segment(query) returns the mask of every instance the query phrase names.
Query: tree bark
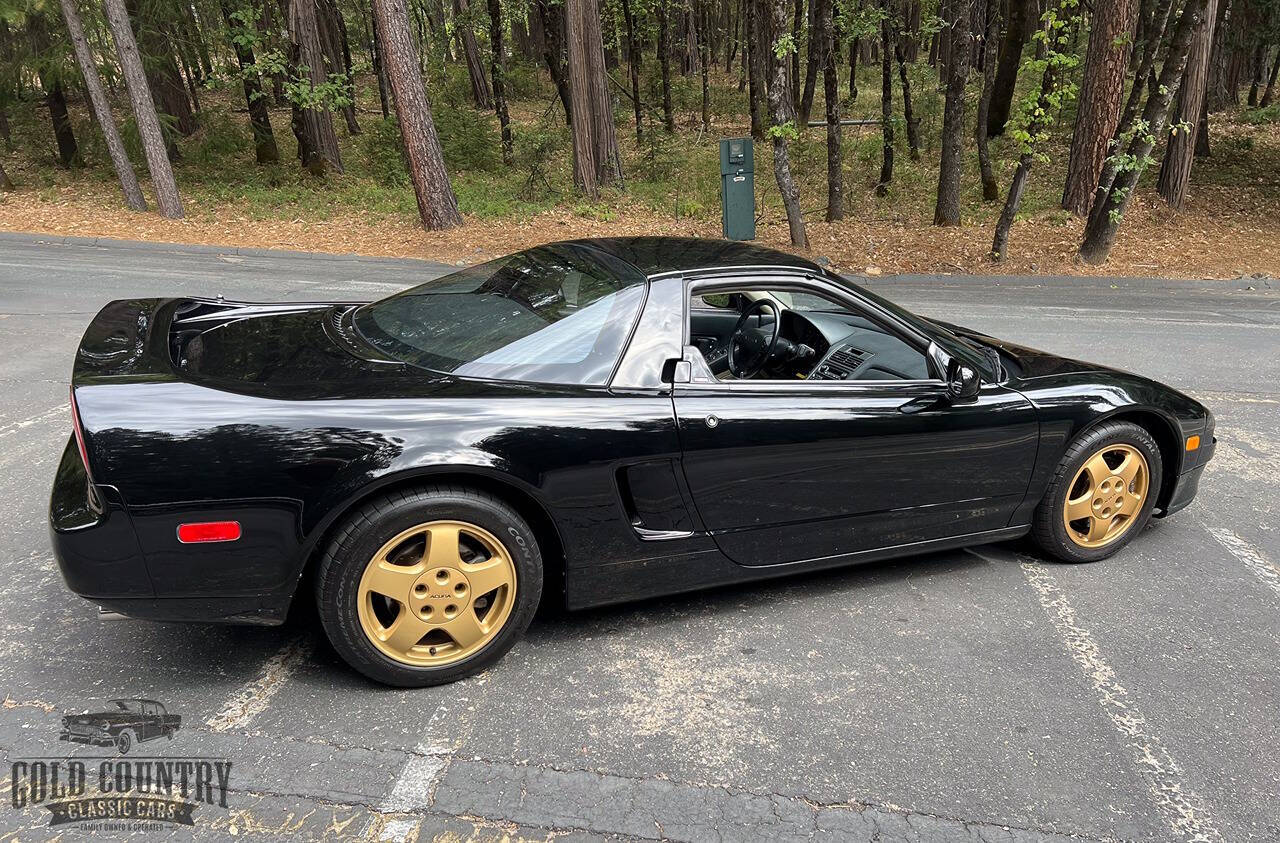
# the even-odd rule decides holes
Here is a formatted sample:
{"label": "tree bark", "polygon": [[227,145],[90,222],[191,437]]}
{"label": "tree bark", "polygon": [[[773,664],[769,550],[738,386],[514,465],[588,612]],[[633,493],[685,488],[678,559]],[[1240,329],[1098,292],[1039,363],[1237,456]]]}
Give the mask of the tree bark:
{"label": "tree bark", "polygon": [[1170,123],[1172,128],[1158,179],[1158,191],[1169,205],[1178,210],[1183,208],[1189,191],[1190,179],[1195,150],[1195,141],[1207,87],[1209,64],[1218,0],[1208,0],[1205,13],[1193,35]]}
{"label": "tree bark", "polygon": [[137,211],[145,211],[147,206],[134,171],[116,126],[110,104],[103,87],[96,61],[91,52],[77,8],[73,0],[60,0],[61,9],[83,77],[93,111],[106,143],[112,163],[120,183],[126,206]]}
{"label": "tree bark", "polygon": [[355,107],[356,99],[353,70],[351,63],[347,31],[341,11],[334,0],[319,0],[317,8],[317,20],[327,64],[327,73],[332,74],[340,74],[345,77],[344,86],[347,102],[340,107],[349,136],[360,134],[361,130],[356,119]]}
{"label": "tree bark", "polygon": [[593,199],[599,198],[599,186],[621,181],[620,160],[610,98],[607,92],[599,8],[594,0],[567,0],[565,7],[570,92],[575,119],[572,128],[574,175],[575,183],[584,194]]}
{"label": "tree bark", "polygon": [[946,66],[946,88],[941,145],[941,155],[934,221],[935,225],[953,226],[960,224],[960,183],[963,166],[963,152],[965,105],[965,92],[970,68],[971,48],[971,0],[949,0],[947,27],[949,31],[950,56]]}
{"label": "tree bark", "polygon": [[1121,104],[1129,62],[1127,34],[1132,31],[1137,10],[1134,0],[1095,0],[1094,10],[1070,151],[1061,207],[1080,217],[1088,217],[1111,140],[1121,118]]}
{"label": "tree bark", "polygon": [[372,31],[369,45],[371,58],[375,73],[377,77],[380,104],[383,120],[389,119],[390,115],[388,82],[381,48],[379,46],[379,40],[376,14],[372,19]]}
{"label": "tree bark", "polygon": [[823,7],[830,6],[833,0],[811,0],[811,7],[815,20],[819,21],[818,25],[812,29],[809,42],[803,90],[799,107],[799,124],[801,128],[807,126],[812,110],[818,74],[825,66],[826,37],[821,22],[826,11]]}
{"label": "tree bark", "polygon": [[454,23],[462,45],[471,86],[472,95],[476,108],[486,110],[491,107],[491,93],[478,46],[467,0],[453,0]]}
{"label": "tree bark", "polygon": [[975,136],[984,201],[991,202],[999,199],[999,188],[991,161],[987,125],[997,68],[999,39],[1002,22],[1000,11],[1000,0],[987,0],[985,25],[983,37],[983,70],[984,76],[982,92],[979,99],[975,123]]}
{"label": "tree bark", "polygon": [[[805,224],[799,202],[798,190],[791,173],[789,157],[789,139],[785,132],[775,130],[772,143],[775,175],[787,217],[791,243],[794,247],[807,248],[808,242]],[[787,62],[780,60],[775,63],[768,94],[774,126],[780,129],[789,124],[794,125],[795,116]],[[773,32],[786,32],[788,0],[771,0]]]}
{"label": "tree bark", "polygon": [[1272,64],[1266,87],[1264,92],[1259,102],[1259,108],[1265,108],[1269,107],[1273,99],[1277,83],[1277,79],[1280,74],[1280,50],[1277,50],[1276,56]]}
{"label": "tree bark", "polygon": [[[160,21],[153,15],[145,14],[138,0],[127,0],[126,9],[131,20],[131,29],[136,29],[136,40],[157,111],[168,116],[177,132],[184,136],[191,136],[199,128],[186,87],[177,65],[172,47]],[[165,127],[167,147],[171,158],[176,158],[177,147],[168,123]]]}
{"label": "tree bark", "polygon": [[535,0],[536,9],[541,27],[543,56],[565,112],[566,125],[572,126],[572,107],[568,81],[568,71],[564,64],[565,47],[564,40],[565,36],[564,3],[553,3],[548,0]]}
{"label": "tree bark", "polygon": [[824,43],[823,60],[823,72],[825,111],[827,126],[827,171],[828,195],[826,221],[831,222],[843,219],[844,215],[840,111],[838,53],[833,16],[833,2],[825,0],[819,8],[819,26]]}
{"label": "tree bark", "polygon": [[882,15],[880,34],[881,56],[881,107],[882,145],[882,165],[878,182],[875,188],[875,194],[882,197],[887,195],[892,180],[894,164],[892,90],[892,36],[888,0],[880,0]]}
{"label": "tree bark", "polygon": [[[800,100],[801,92],[801,53],[800,49],[805,23],[805,0],[793,0],[793,14],[791,31],[794,47],[790,55],[790,71],[788,75],[789,88],[791,100],[791,112],[795,113],[795,105]],[[780,27],[776,32],[780,34],[783,30]]]}
{"label": "tree bark", "polygon": [[12,192],[15,188],[14,184],[4,169],[2,164],[0,164],[0,192]]}
{"label": "tree bark", "polygon": [[487,0],[487,4],[490,21],[490,40],[492,59],[491,68],[494,108],[499,121],[503,162],[510,167],[513,161],[513,140],[506,97],[504,29],[502,15],[501,0]]}
{"label": "tree bark", "polygon": [[902,91],[904,120],[907,139],[911,158],[918,161],[920,157],[920,142],[918,132],[918,122],[914,115],[910,85],[903,46],[900,40],[895,40],[894,52],[899,74],[900,86]]}
{"label": "tree bark", "polygon": [[763,117],[761,103],[763,91],[765,87],[760,35],[761,23],[759,17],[758,0],[744,0],[746,8],[746,47],[748,70],[748,97],[750,105],[751,135],[756,140],[764,140]]}
{"label": "tree bark", "polygon": [[[1031,170],[1036,160],[1036,151],[1028,149],[1022,153],[1010,183],[1009,192],[994,233],[990,256],[993,261],[1000,262],[1006,258],[1009,232],[1018,212],[1029,178]],[[1043,72],[1035,113],[1028,123],[1027,132],[1033,138],[1041,133],[1050,118],[1050,98],[1057,84],[1058,71],[1056,63],[1048,62]],[[1059,37],[1053,31],[1047,31],[1049,38]]]}
{"label": "tree bark", "polygon": [[116,45],[119,63],[128,89],[139,133],[157,197],[157,204],[163,216],[174,219],[183,217],[183,210],[156,110],[124,0],[104,0],[105,13]]}
{"label": "tree bark", "polygon": [[[252,131],[255,143],[255,155],[257,164],[276,163],[279,159],[279,153],[271,125],[269,111],[255,65],[255,56],[243,37],[237,37],[243,27],[234,20],[229,0],[220,0],[219,4],[242,75],[242,86],[246,101]],[[64,4],[74,0],[62,0]]]}
{"label": "tree bark", "polygon": [[655,11],[658,27],[658,40],[657,47],[661,76],[664,127],[667,133],[672,134],[675,130],[674,115],[672,106],[670,60],[671,55],[670,30],[668,17],[667,0],[658,0],[655,4]]}
{"label": "tree bark", "polygon": [[[297,53],[296,62],[300,70],[304,68],[312,88],[324,86],[328,79],[325,69],[325,60],[316,15],[316,0],[290,0],[289,13],[289,28]],[[300,153],[303,165],[309,172],[321,176],[329,166],[341,173],[343,168],[331,111],[314,108],[301,108],[299,117],[307,148],[300,142]]]}
{"label": "tree bark", "polygon": [[636,32],[635,22],[630,0],[622,0],[622,8],[624,16],[626,43],[635,122],[637,143],[642,143],[644,131],[643,122],[643,109],[640,86],[640,76],[643,59],[643,55]]}
{"label": "tree bark", "polygon": [[[37,73],[50,115],[60,166],[67,168],[80,165],[82,160],[68,112],[65,91],[60,78],[41,61]],[[39,54],[47,53],[51,49],[46,21],[41,13],[33,13],[28,20],[28,27],[33,43],[34,50]]]}
{"label": "tree bark", "polygon": [[460,226],[463,222],[445,165],[424,82],[420,73],[417,52],[411,32],[406,0],[373,0],[376,29],[394,101],[404,149],[422,223],[427,230],[439,230]]}
{"label": "tree bark", "polygon": [[710,14],[708,3],[704,0],[701,4],[702,16],[702,24],[698,27],[700,35],[699,42],[701,81],[701,108],[702,128],[704,133],[710,131],[710,93],[709,76],[711,61],[711,52],[710,41],[711,37]]}
{"label": "tree bark", "polygon": [[[1113,174],[1108,189],[1100,191],[1086,226],[1079,254],[1085,263],[1098,264],[1104,262],[1114,244],[1119,225],[1150,153],[1158,136],[1163,133],[1169,107],[1185,68],[1193,33],[1203,23],[1208,0],[1187,0],[1165,52],[1165,61],[1155,84],[1151,89],[1142,112],[1142,120],[1147,129],[1136,133],[1125,148],[1125,156],[1136,164]],[[1108,167],[1103,174],[1104,180],[1111,173]]]}
{"label": "tree bark", "polygon": [[1009,0],[1009,17],[1002,42],[987,121],[987,133],[990,138],[1003,134],[1011,112],[1018,72],[1021,64],[1023,48],[1032,26],[1030,21],[1032,0]]}

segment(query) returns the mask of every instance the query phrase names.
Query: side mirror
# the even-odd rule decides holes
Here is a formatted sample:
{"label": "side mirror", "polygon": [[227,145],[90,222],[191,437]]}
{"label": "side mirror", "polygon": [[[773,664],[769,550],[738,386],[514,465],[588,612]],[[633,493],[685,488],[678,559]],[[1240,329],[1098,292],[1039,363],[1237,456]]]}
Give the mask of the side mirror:
{"label": "side mirror", "polygon": [[928,346],[927,354],[934,371],[944,382],[946,400],[951,403],[966,403],[976,400],[982,382],[977,371],[971,366],[953,357],[935,341]]}
{"label": "side mirror", "polygon": [[974,401],[978,396],[981,384],[981,380],[977,371],[970,366],[953,360],[947,377],[947,397],[953,403],[965,403]]}

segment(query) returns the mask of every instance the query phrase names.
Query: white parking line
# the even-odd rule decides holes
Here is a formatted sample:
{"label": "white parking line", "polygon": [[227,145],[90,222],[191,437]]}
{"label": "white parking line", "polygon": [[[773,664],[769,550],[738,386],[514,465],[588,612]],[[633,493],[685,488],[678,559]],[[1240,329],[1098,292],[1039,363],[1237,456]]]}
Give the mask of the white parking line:
{"label": "white parking line", "polygon": [[67,422],[69,428],[71,420],[70,409],[66,406],[59,406],[22,420],[10,423],[0,427],[0,439],[5,438],[26,428],[62,416]]}
{"label": "white parking line", "polygon": [[415,750],[404,764],[379,808],[382,813],[406,812],[427,807],[434,796],[435,789],[466,735],[468,722],[465,709],[454,713],[454,707],[465,706],[468,696],[455,696],[446,704],[439,705],[429,719],[424,733]]}
{"label": "white parking line", "polygon": [[263,711],[284,683],[311,654],[311,643],[301,638],[288,643],[265,662],[257,677],[244,685],[228,698],[220,711],[205,722],[212,731],[221,732],[244,728]]}
{"label": "white parking line", "polygon": [[1224,528],[1206,527],[1209,533],[1228,551],[1247,566],[1263,583],[1280,597],[1280,569],[1265,556],[1261,551],[1234,532]]}
{"label": "white parking line", "polygon": [[[1079,625],[1074,608],[1063,593],[1056,579],[1043,565],[1024,561],[1020,567],[1028,583],[1037,593],[1039,600],[1073,659],[1083,669],[1098,695],[1098,700],[1114,726],[1125,738],[1148,782],[1150,794],[1174,832],[1185,840],[1203,843],[1222,839],[1204,802],[1184,784],[1182,771],[1147,720],[1131,699],[1088,630]],[[1005,562],[970,549],[970,553],[990,563],[1001,564]]]}

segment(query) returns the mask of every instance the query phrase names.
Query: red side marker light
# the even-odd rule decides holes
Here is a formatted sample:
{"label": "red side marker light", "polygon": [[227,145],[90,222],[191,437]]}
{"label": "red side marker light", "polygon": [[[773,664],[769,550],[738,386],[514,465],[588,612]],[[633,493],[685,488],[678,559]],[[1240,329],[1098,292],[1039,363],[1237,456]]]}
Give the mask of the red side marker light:
{"label": "red side marker light", "polygon": [[178,526],[177,535],[180,542],[187,543],[222,542],[238,540],[241,536],[241,527],[239,522],[233,521],[186,523]]}

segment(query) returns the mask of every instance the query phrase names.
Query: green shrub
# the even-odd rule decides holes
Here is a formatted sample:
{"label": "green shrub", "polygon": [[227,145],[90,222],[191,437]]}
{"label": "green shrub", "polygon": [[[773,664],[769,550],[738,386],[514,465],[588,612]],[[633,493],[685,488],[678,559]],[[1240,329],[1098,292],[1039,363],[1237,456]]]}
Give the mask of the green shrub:
{"label": "green shrub", "polygon": [[189,140],[184,149],[184,158],[191,163],[206,168],[221,163],[244,157],[252,153],[253,144],[246,124],[223,112],[206,111],[201,114],[201,130]]}
{"label": "green shrub", "polygon": [[364,127],[362,141],[368,164],[368,172],[377,183],[389,187],[397,187],[409,184],[409,175],[403,159],[401,136],[397,120],[392,118],[374,120]]}
{"label": "green shrub", "polygon": [[495,118],[490,114],[483,114],[472,107],[465,106],[446,106],[433,108],[433,114],[447,166],[452,171],[472,171],[493,172],[502,166],[500,141],[495,125]]}

